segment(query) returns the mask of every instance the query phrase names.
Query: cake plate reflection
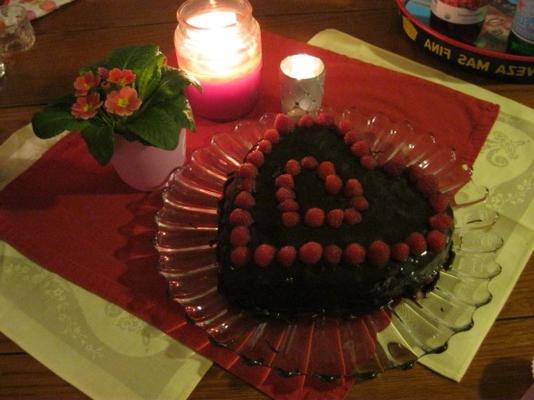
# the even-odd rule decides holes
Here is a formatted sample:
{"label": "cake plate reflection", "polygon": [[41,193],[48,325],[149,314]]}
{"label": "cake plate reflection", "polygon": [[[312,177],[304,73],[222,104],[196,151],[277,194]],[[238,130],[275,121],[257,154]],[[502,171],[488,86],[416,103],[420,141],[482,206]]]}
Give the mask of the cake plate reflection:
{"label": "cake plate reflection", "polygon": [[411,367],[421,356],[445,351],[451,336],[472,328],[474,311],[491,301],[492,296],[488,288],[489,281],[502,270],[495,260],[496,253],[503,241],[493,230],[499,215],[485,205],[487,190],[471,182],[471,170],[459,162],[453,150],[439,144],[431,134],[417,133],[408,121],[393,122],[384,115],[363,116],[355,109],[333,114],[336,120],[348,119],[366,140],[380,165],[395,157],[402,156],[407,166],[418,165],[438,179],[440,192],[453,196],[454,222],[453,249],[456,255],[451,266],[442,272],[434,290],[417,299],[403,299],[369,315],[351,319],[341,319],[324,316],[292,321],[255,319],[240,310],[230,307],[217,289],[218,268],[215,252],[218,221],[217,208],[227,176],[238,169],[249,149],[261,138],[264,131],[274,125],[274,115],[267,114],[257,121],[241,121],[231,131],[215,135],[209,145],[194,152],[189,163],[173,173],[163,194],[163,206],[156,216],[158,227],[156,246],[160,254],[158,270],[168,280],[170,297],[183,306],[190,322],[201,328],[213,343],[237,354],[248,364],[273,368],[283,376],[309,375],[329,382],[343,377],[370,378],[387,369]]}

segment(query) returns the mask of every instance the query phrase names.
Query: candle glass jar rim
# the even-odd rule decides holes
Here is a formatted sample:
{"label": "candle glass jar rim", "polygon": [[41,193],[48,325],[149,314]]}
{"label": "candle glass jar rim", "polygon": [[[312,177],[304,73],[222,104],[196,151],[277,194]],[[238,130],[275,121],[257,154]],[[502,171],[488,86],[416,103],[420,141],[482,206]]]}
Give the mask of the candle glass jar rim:
{"label": "candle glass jar rim", "polygon": [[[297,54],[289,55],[282,60],[280,64],[280,69],[284,75],[296,80],[300,81],[304,81],[316,79],[323,74],[325,70],[325,66],[323,61],[318,57],[303,53],[299,53]],[[308,57],[313,59],[317,61],[320,68],[317,72],[317,74],[313,76],[304,78],[297,78],[292,75],[287,69],[286,65],[292,58],[299,57],[303,56]]]}
{"label": "candle glass jar rim", "polygon": [[180,27],[188,30],[207,31],[214,29],[209,27],[202,27],[194,25],[188,22],[188,19],[193,16],[198,15],[199,11],[237,10],[235,21],[222,26],[217,27],[217,29],[224,29],[239,25],[244,21],[250,19],[252,15],[252,7],[248,0],[244,0],[187,0],[177,9],[177,19]]}
{"label": "candle glass jar rim", "polygon": [[15,22],[11,24],[6,24],[6,27],[9,27],[14,26],[19,24],[26,19],[26,9],[22,6],[18,4],[10,4],[6,5],[0,6],[0,19],[5,20],[3,19],[8,17],[8,10],[17,10],[17,12],[15,16]]}

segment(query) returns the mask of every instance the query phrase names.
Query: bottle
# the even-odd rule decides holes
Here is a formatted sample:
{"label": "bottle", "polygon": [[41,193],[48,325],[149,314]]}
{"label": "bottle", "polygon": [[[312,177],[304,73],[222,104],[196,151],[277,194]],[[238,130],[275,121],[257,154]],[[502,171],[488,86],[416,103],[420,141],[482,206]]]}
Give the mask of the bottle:
{"label": "bottle", "polygon": [[487,8],[490,0],[431,0],[431,6],[430,27],[439,32],[445,35],[468,44],[473,44],[477,38],[481,30],[487,12]]}
{"label": "bottle", "polygon": [[534,0],[519,0],[517,4],[512,26],[507,45],[507,52],[514,54],[525,55],[534,55]]}

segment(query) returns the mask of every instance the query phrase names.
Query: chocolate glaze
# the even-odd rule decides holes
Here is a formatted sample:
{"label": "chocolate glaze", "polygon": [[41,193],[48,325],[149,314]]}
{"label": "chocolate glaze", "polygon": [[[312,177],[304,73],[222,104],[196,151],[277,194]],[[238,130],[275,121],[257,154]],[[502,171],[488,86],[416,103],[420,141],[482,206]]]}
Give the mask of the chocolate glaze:
{"label": "chocolate glaze", "polygon": [[[428,219],[434,212],[425,197],[415,189],[406,176],[392,177],[379,168],[371,171],[362,168],[334,126],[328,127],[315,125],[310,128],[297,128],[291,134],[282,136],[270,154],[266,154],[264,165],[260,168],[255,191],[256,206],[252,211],[251,241],[248,245],[252,252],[260,244],[267,243],[279,248],[285,245],[299,246],[313,240],[323,245],[336,244],[342,248],[355,241],[367,247],[373,240],[382,240],[391,245],[402,241],[412,232],[417,231],[426,235],[428,231]],[[263,269],[252,262],[242,267],[233,266],[230,260],[231,246],[229,242],[231,226],[227,223],[237,191],[238,177],[230,176],[225,187],[225,195],[219,205],[219,231],[217,249],[217,258],[220,266],[218,288],[231,304],[259,317],[292,318],[327,314],[332,316],[353,317],[374,311],[401,297],[414,297],[419,290],[428,290],[437,279],[439,269],[448,264],[451,244],[450,235],[447,231],[448,243],[445,249],[438,253],[427,252],[402,263],[391,261],[383,268],[364,263],[355,267],[341,264],[333,267],[321,262],[311,267],[297,260],[290,268],[274,263]],[[300,160],[309,154],[319,161],[333,161],[336,165],[336,173],[345,181],[354,177],[361,181],[370,208],[362,213],[363,221],[356,225],[344,224],[338,229],[327,226],[312,229],[302,223],[291,229],[282,225],[275,195],[274,179],[284,172],[284,166],[289,159]],[[315,171],[303,170],[295,179],[295,190],[300,207],[301,221],[307,208],[319,207],[325,210],[350,207],[346,198],[342,194],[330,195],[325,192],[324,184]]]}

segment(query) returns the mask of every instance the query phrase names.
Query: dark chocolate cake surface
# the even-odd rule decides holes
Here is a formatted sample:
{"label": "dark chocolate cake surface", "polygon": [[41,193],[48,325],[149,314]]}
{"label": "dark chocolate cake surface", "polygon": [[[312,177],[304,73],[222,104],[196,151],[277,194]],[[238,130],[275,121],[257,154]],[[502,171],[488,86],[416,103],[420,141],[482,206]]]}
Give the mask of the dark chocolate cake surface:
{"label": "dark chocolate cake surface", "polygon": [[[366,142],[354,134],[345,136],[335,124],[319,124],[305,119],[292,128],[272,130],[252,149],[240,171],[228,178],[219,209],[219,231],[217,249],[219,268],[218,289],[232,305],[255,315],[286,318],[324,314],[347,317],[361,315],[375,310],[402,297],[411,297],[433,284],[451,256],[451,209],[435,199],[440,195],[432,184],[419,185],[414,175],[391,162],[390,168],[377,166]],[[285,120],[280,126],[288,126]]]}

